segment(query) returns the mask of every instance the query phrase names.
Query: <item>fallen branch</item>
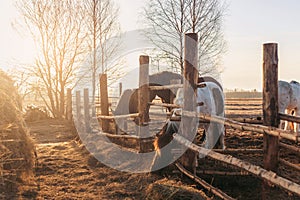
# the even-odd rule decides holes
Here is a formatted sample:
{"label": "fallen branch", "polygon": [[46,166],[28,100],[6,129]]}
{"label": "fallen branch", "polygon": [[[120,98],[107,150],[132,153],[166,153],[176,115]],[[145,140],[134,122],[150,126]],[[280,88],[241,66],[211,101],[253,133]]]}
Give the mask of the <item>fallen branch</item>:
{"label": "fallen branch", "polygon": [[212,150],[197,146],[181,136],[177,134],[174,134],[174,139],[178,142],[189,148],[194,151],[207,156],[211,158],[243,169],[253,174],[262,179],[270,182],[276,185],[294,193],[300,195],[300,185],[289,180],[279,176],[275,173],[271,171],[266,170],[261,167],[248,163],[250,162],[243,161],[234,157],[230,155],[225,155],[212,151]]}
{"label": "fallen branch", "polygon": [[251,174],[249,173],[244,171],[236,172],[229,172],[221,171],[205,170],[196,170],[197,173],[200,173],[206,175],[216,175],[231,176],[247,176]]}
{"label": "fallen branch", "polygon": [[217,188],[216,188],[209,184],[205,181],[195,175],[194,175],[190,172],[185,169],[184,168],[183,166],[178,163],[175,164],[178,169],[187,176],[195,181],[201,185],[210,192],[216,195],[220,198],[224,200],[233,200],[235,199],[229,196],[225,193]]}

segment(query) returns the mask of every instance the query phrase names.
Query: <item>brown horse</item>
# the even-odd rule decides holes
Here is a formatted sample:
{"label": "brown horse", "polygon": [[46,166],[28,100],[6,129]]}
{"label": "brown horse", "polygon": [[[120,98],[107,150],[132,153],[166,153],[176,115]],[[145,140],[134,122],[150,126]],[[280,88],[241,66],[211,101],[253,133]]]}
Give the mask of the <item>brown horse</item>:
{"label": "brown horse", "polygon": [[[139,89],[128,89],[123,92],[120,98],[116,107],[115,111],[113,111],[114,115],[124,115],[128,114],[137,113],[139,112],[138,107],[138,93]],[[173,79],[174,80],[180,80],[181,84],[183,82],[183,78],[181,74],[178,74],[173,72],[163,71],[164,72],[157,73],[149,76],[149,86],[161,86],[170,85]],[[172,104],[173,102],[173,98],[171,98],[176,96],[176,91],[173,91],[169,89],[166,89],[162,90],[151,90],[149,93],[149,102],[152,102],[154,100],[156,96],[160,97],[162,102],[165,103]],[[207,82],[212,82],[217,84],[221,88],[222,88],[219,82],[214,79],[215,78],[209,77],[199,77],[198,79],[198,83]],[[119,119],[117,123],[118,125],[123,124],[122,119]],[[150,108],[150,105],[148,105],[147,110],[151,109]],[[137,119],[133,120],[137,123]],[[171,108],[168,108],[169,111],[171,111]]]}
{"label": "brown horse", "polygon": [[[129,90],[125,90],[121,96],[119,101],[114,112],[114,114],[125,114],[138,113],[138,93],[139,89],[127,89]],[[182,76],[179,74],[171,72],[163,71],[164,72],[157,73],[149,76],[149,86],[160,86],[169,85],[171,84],[171,80],[180,80],[182,83]],[[175,95],[171,90],[167,89],[168,90],[151,90],[150,93],[149,98],[149,102],[152,102],[155,97],[157,96],[161,98],[163,103],[172,103],[171,100],[171,96]]]}
{"label": "brown horse", "polygon": [[[114,112],[116,114],[125,114],[138,113],[138,89],[128,89],[130,90],[125,90],[122,95]],[[149,86],[161,86],[170,85],[172,80],[178,80],[182,83],[183,79],[182,75],[176,73],[165,71],[158,73],[149,76]],[[149,102],[152,102],[153,100],[156,96],[160,97],[163,103],[169,103],[167,104],[173,103],[171,97],[177,95],[172,90],[168,89],[163,89],[165,90],[151,90],[150,93],[149,98]],[[198,79],[198,83],[207,82],[211,82],[216,83],[221,89],[222,87],[218,81],[211,77],[199,77]]]}

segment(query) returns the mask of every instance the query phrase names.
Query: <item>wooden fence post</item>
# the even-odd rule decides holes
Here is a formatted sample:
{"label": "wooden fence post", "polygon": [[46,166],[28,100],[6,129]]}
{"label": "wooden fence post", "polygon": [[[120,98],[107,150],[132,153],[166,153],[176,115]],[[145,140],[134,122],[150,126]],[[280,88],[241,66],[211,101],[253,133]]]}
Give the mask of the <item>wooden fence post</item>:
{"label": "wooden fence post", "polygon": [[72,115],[73,117],[72,112],[72,91],[69,87],[67,90],[67,98],[66,113],[66,118],[68,121],[72,121],[73,118]]}
{"label": "wooden fence post", "polygon": [[76,117],[77,121],[76,121],[78,128],[77,128],[80,132],[84,130],[82,119],[81,106],[81,98],[80,91],[76,91]]}
{"label": "wooden fence post", "polygon": [[[183,111],[195,111],[196,107],[197,88],[198,74],[197,66],[198,64],[198,35],[194,33],[185,34],[184,69],[184,100]],[[194,119],[186,116],[185,117],[183,113],[182,120],[183,125],[182,132],[183,136],[188,139],[192,142],[195,136],[193,133],[193,130],[199,127],[192,127],[195,126]],[[196,168],[196,153],[188,149],[181,158],[181,162],[184,167],[195,172]]]}
{"label": "wooden fence post", "polygon": [[[263,124],[266,126],[278,127],[279,123],[278,104],[278,52],[276,43],[267,43],[269,44],[264,44],[263,49]],[[264,169],[276,171],[278,163],[278,148],[279,144],[278,141],[278,137],[273,136],[264,134]]]}
{"label": "wooden fence post", "polygon": [[[267,126],[278,127],[279,125],[278,100],[278,45],[275,43],[268,43],[263,45],[263,125]],[[278,165],[279,144],[279,140],[277,136],[272,136],[264,133],[263,139],[264,157],[263,162],[265,170],[271,170],[276,172]],[[262,199],[267,199],[269,192],[270,194],[270,189],[268,184],[265,180],[262,185]]]}
{"label": "wooden fence post", "polygon": [[[139,59],[140,66],[139,73],[139,82],[138,101],[139,120],[138,121],[139,129],[138,133],[140,137],[144,137],[143,136],[148,134],[149,132],[149,126],[144,126],[144,123],[149,122],[149,71],[149,56],[147,56],[142,55]],[[140,142],[140,152],[144,151],[142,142],[141,144]]]}
{"label": "wooden fence post", "polygon": [[[108,97],[107,80],[107,74],[101,74],[99,75],[100,85],[100,93],[101,111],[101,115],[109,116],[109,104]],[[101,124],[103,132],[109,132],[109,121],[104,119],[101,119]]]}
{"label": "wooden fence post", "polygon": [[84,90],[84,114],[85,130],[86,132],[90,132],[91,131],[90,122],[90,108],[89,95],[89,91],[86,87]]}
{"label": "wooden fence post", "polygon": [[144,123],[149,121],[148,102],[149,104],[149,87],[148,89],[149,83],[149,56],[140,56],[139,60],[140,64],[139,77],[139,85],[138,100],[139,98],[138,104],[138,108],[140,116],[139,124],[142,125]]}
{"label": "wooden fence post", "polygon": [[76,114],[78,121],[81,117],[81,100],[80,91],[76,91]]}

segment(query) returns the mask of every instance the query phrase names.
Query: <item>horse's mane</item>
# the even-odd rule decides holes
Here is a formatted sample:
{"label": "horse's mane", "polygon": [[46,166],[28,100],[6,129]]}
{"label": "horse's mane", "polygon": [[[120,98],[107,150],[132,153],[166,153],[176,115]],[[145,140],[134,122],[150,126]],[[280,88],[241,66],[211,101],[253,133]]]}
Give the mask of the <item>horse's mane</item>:
{"label": "horse's mane", "polygon": [[[150,85],[166,85],[170,84],[169,80],[176,79],[183,80],[183,76],[180,74],[172,72],[166,71],[161,71],[163,72],[156,73],[149,76],[149,81]],[[199,77],[198,78],[198,83],[208,82],[212,82],[218,85],[221,89],[223,92],[223,88],[221,85],[217,80],[212,77],[208,76],[201,76]]]}
{"label": "horse's mane", "polygon": [[295,84],[300,85],[300,83],[294,80],[293,80],[289,83],[291,84]]}
{"label": "horse's mane", "polygon": [[206,76],[200,77],[202,76],[198,77],[198,83],[206,82],[210,82],[214,83],[219,86],[222,91],[223,91],[223,88],[221,84],[219,83],[221,82],[219,82],[215,79],[212,77]]}

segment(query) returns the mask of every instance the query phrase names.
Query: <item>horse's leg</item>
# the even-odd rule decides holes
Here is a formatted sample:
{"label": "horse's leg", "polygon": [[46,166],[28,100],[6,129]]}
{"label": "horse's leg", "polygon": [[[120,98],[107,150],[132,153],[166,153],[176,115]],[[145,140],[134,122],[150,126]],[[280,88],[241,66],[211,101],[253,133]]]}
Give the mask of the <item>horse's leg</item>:
{"label": "horse's leg", "polygon": [[[294,131],[294,124],[291,122],[287,121],[283,121],[284,123],[284,130],[289,130]],[[286,109],[286,112],[285,113],[289,115],[294,115],[295,113],[293,109]]]}
{"label": "horse's leg", "polygon": [[225,126],[222,124],[218,124],[219,129],[220,133],[219,140],[219,147],[220,149],[224,149],[226,148],[224,138],[225,140]]}
{"label": "horse's leg", "polygon": [[[289,128],[288,123],[289,125],[288,121],[282,120],[280,120],[280,128],[283,128],[285,130],[289,130]],[[290,110],[289,109],[285,109],[282,113],[282,111],[278,111],[281,113],[289,114]]]}
{"label": "horse's leg", "polygon": [[[300,131],[300,125],[298,123],[294,123],[294,131],[298,134],[296,135],[300,136],[299,129]],[[297,107],[295,110],[295,116],[300,116],[300,111]]]}

